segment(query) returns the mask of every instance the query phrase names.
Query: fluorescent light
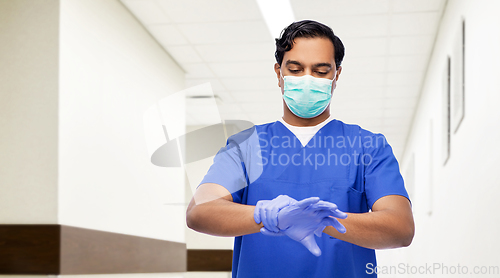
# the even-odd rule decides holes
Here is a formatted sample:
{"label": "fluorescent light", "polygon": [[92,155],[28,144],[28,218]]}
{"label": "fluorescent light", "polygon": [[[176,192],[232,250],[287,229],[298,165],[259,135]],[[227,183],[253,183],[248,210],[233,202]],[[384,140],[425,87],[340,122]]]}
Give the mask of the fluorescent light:
{"label": "fluorescent light", "polygon": [[273,38],[278,38],[282,30],[295,21],[295,17],[289,0],[257,0],[258,5],[270,32]]}

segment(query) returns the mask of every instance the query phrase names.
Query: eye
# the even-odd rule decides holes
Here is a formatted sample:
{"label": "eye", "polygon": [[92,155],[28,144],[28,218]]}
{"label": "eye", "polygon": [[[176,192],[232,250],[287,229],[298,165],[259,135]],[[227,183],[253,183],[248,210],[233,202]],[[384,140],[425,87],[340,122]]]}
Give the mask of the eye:
{"label": "eye", "polygon": [[329,72],[322,72],[318,71],[317,74],[321,75],[325,75]]}
{"label": "eye", "polygon": [[292,73],[298,73],[301,71],[299,70],[294,70],[290,69],[288,70]]}

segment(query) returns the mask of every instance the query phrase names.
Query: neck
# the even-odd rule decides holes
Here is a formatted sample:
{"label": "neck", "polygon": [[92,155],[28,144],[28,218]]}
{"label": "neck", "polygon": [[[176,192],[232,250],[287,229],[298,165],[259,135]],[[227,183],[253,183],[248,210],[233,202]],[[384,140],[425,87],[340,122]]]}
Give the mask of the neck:
{"label": "neck", "polygon": [[284,111],[283,120],[287,123],[293,126],[314,126],[324,121],[329,118],[330,115],[329,106],[319,115],[313,118],[301,118],[292,113],[284,103]]}

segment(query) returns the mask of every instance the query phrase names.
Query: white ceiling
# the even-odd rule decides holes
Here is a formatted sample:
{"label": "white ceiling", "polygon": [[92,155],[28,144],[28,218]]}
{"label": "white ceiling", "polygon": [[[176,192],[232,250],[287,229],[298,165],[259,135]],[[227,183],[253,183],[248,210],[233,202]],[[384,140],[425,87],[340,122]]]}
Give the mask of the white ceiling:
{"label": "white ceiling", "polygon": [[[334,117],[346,123],[354,123],[373,132],[380,132],[384,134],[393,148],[397,159],[401,158],[420,92],[422,83],[446,0],[290,0],[296,20],[313,19],[329,25],[344,43],[346,50],[342,72],[332,99],[331,112]],[[210,82],[217,99],[220,114],[223,119],[233,119],[248,120],[256,124],[275,121],[282,115],[282,101],[273,67],[275,62],[274,57],[275,45],[255,0],[121,0],[126,6],[186,72],[186,87]],[[203,112],[190,109],[188,104],[187,125],[205,125]]]}

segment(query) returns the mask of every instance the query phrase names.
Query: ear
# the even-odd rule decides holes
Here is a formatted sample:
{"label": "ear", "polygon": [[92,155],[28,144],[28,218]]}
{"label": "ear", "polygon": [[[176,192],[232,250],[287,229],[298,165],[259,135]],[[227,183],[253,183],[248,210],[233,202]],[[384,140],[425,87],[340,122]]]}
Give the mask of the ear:
{"label": "ear", "polygon": [[335,79],[338,80],[339,76],[340,75],[342,70],[342,66],[339,66],[336,72],[336,76]]}
{"label": "ear", "polygon": [[336,69],[336,73],[334,79],[332,89],[332,93],[333,91],[336,87],[336,84],[338,79],[340,75],[342,70],[342,66],[339,66],[337,70]]}
{"label": "ear", "polygon": [[281,79],[280,81],[281,73],[280,75],[281,71],[281,68],[279,64],[277,63],[275,63],[274,68],[276,74],[278,79],[278,86],[281,87]]}

